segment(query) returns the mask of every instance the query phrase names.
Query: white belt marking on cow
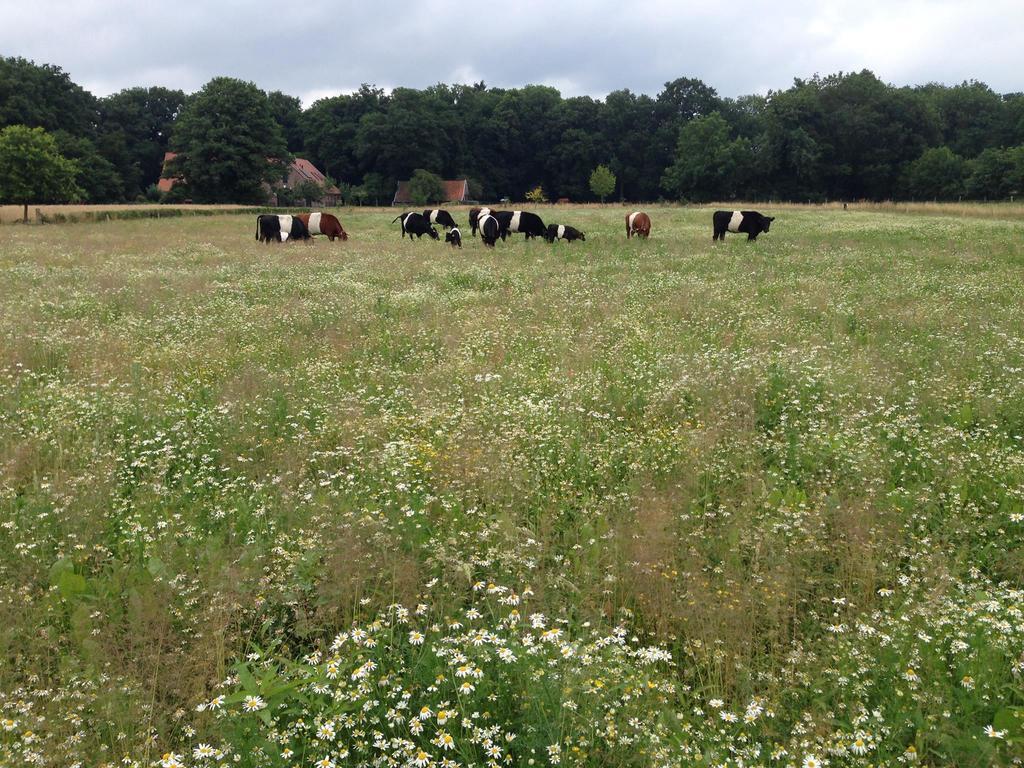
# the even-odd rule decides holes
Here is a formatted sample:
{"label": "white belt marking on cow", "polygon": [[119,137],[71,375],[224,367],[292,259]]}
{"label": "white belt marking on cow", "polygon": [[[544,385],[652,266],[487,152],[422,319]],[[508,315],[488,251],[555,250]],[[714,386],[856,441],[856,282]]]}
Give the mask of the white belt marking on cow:
{"label": "white belt marking on cow", "polygon": [[639,212],[633,212],[629,217],[628,223],[630,231],[634,230],[634,221],[639,214]]}
{"label": "white belt marking on cow", "polygon": [[557,236],[560,240],[564,237],[565,231],[565,226],[563,225],[559,225],[557,229]]}
{"label": "white belt marking on cow", "polygon": [[484,224],[486,220],[495,218],[488,214],[481,216],[478,220],[478,227],[483,233]]}
{"label": "white belt marking on cow", "polygon": [[433,209],[430,214],[430,223],[435,224],[437,223],[437,217],[439,213],[439,209]]}
{"label": "white belt marking on cow", "polygon": [[481,218],[490,214],[491,210],[488,208],[482,208],[478,214],[478,223],[480,219]]}
{"label": "white belt marking on cow", "polygon": [[318,212],[310,214],[308,227],[310,235],[323,234],[320,228],[320,224],[322,213]]}
{"label": "white belt marking on cow", "polygon": [[522,212],[520,211],[514,211],[509,226],[509,232],[519,232],[520,217]]}
{"label": "white belt marking on cow", "polygon": [[403,229],[406,229],[408,220],[414,215],[411,213],[405,216],[401,221]]}
{"label": "white belt marking on cow", "polygon": [[278,215],[281,233],[281,241],[283,242],[287,240],[290,235],[293,219],[293,215]]}
{"label": "white belt marking on cow", "polygon": [[744,217],[740,211],[734,211],[730,219],[728,226],[728,231],[735,233],[738,232]]}

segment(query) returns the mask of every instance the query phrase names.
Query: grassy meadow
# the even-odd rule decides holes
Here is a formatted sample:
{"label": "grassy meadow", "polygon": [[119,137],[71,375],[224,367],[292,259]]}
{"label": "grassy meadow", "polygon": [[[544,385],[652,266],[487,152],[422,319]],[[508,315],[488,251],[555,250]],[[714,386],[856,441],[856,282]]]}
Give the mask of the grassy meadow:
{"label": "grassy meadow", "polygon": [[350,241],[259,245],[251,215],[0,228],[0,737],[0,765],[139,767],[548,766],[979,766],[1020,764],[1024,743],[1024,207],[933,206],[920,210],[761,207],[779,219],[753,244],[736,235],[711,243],[711,209],[653,208],[650,241],[624,239],[625,209],[597,206],[538,210],[546,220],[584,229],[587,243],[510,242],[486,250],[463,225],[464,249],[400,238],[395,209],[341,210]]}

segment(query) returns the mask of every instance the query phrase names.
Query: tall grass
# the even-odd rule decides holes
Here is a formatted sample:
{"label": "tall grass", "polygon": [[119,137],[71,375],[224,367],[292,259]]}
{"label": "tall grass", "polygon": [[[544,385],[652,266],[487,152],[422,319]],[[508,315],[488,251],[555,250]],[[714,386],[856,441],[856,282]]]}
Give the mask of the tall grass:
{"label": "tall grass", "polygon": [[625,241],[622,207],[553,207],[540,213],[586,231],[585,244],[508,241],[489,251],[465,232],[464,249],[401,238],[391,210],[342,211],[348,243],[259,245],[247,216],[5,228],[0,254],[0,653],[0,759],[6,763],[323,765],[373,764],[732,765],[1000,765],[1021,758],[1024,481],[1022,223],[1015,218],[782,208],[770,234],[711,244],[710,209],[652,208],[652,239]]}

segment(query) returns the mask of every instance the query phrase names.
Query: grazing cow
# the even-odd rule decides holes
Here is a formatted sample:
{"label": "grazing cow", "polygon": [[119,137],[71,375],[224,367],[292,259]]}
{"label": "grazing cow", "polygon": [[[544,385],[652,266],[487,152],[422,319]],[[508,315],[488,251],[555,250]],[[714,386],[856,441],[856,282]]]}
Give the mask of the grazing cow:
{"label": "grazing cow", "polygon": [[509,233],[524,233],[528,241],[533,237],[542,237],[545,232],[545,226],[540,217],[534,213],[522,211],[499,211],[492,214],[498,220],[501,227],[501,236],[503,241]]}
{"label": "grazing cow", "polygon": [[343,228],[339,220],[334,215],[327,213],[315,212],[308,214],[298,214],[297,217],[304,222],[308,229],[310,236],[322,234],[328,236],[330,241],[334,242],[335,236],[344,241],[348,240],[348,235]]}
{"label": "grazing cow", "polygon": [[261,214],[257,218],[256,239],[268,244],[272,241],[283,242],[290,238],[294,240],[302,240],[307,241],[311,239],[309,232],[304,222],[298,216],[286,215]]}
{"label": "grazing cow", "polygon": [[445,236],[445,242],[450,244],[454,247],[462,248],[461,235],[460,231],[457,227],[453,227]]}
{"label": "grazing cow", "polygon": [[414,234],[419,239],[425,234],[429,235],[431,239],[439,240],[439,235],[436,229],[428,221],[423,215],[417,212],[410,212],[402,214],[394,219],[392,223],[401,220],[402,232],[403,239],[408,234],[411,241]]}
{"label": "grazing cow", "polygon": [[637,211],[626,216],[626,228],[627,238],[631,238],[634,234],[645,239],[649,237],[651,226],[651,222],[650,218],[646,213]]}
{"label": "grazing cow", "polygon": [[456,227],[456,223],[451,215],[447,210],[441,209],[423,210],[423,217],[428,219],[430,223],[442,226],[445,230]]}
{"label": "grazing cow", "polygon": [[501,227],[497,219],[492,214],[484,214],[479,218],[477,222],[484,245],[490,247],[494,246],[501,232]]}
{"label": "grazing cow", "polygon": [[478,221],[480,217],[487,215],[491,213],[491,209],[484,207],[479,208],[471,208],[469,212],[469,221],[471,229],[471,233],[475,238],[478,228]]}
{"label": "grazing cow", "polygon": [[564,239],[569,242],[576,240],[585,241],[585,234],[571,226],[550,224],[544,234],[544,237],[547,242],[552,243],[557,239]]}
{"label": "grazing cow", "polygon": [[724,240],[726,232],[739,233],[746,233],[748,241],[756,240],[759,233],[769,231],[771,222],[774,221],[774,217],[767,217],[755,211],[726,211],[720,210],[713,213],[713,240]]}

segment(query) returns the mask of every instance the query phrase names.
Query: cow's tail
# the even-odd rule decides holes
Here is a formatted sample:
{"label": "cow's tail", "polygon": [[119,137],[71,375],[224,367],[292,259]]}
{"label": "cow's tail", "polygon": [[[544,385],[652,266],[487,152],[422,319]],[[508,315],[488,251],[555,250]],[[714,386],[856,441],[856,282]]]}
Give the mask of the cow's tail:
{"label": "cow's tail", "polygon": [[402,218],[403,214],[399,214],[395,219],[393,219],[392,223],[396,223],[397,222]]}
{"label": "cow's tail", "polygon": [[260,235],[260,218],[261,217],[257,216],[256,227],[256,232],[255,239],[259,241]]}

